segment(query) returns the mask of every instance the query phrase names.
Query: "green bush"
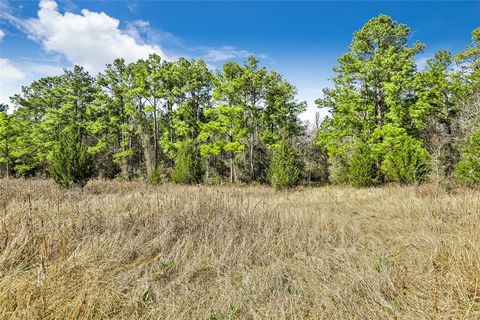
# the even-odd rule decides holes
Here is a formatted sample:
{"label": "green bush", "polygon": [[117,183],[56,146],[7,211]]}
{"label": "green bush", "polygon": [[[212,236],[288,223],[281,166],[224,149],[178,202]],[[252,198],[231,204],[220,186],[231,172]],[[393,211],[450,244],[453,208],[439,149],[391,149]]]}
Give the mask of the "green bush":
{"label": "green bush", "polygon": [[361,142],[357,146],[350,162],[349,171],[349,181],[353,186],[358,187],[369,187],[377,185],[380,181],[378,173],[379,171],[376,164],[376,158],[372,154],[370,149],[366,143]]}
{"label": "green bush", "polygon": [[299,184],[301,173],[301,167],[298,160],[298,156],[294,149],[290,147],[285,141],[280,143],[280,145],[276,147],[272,158],[269,175],[270,181],[272,185],[279,189],[293,187]]}
{"label": "green bush", "polygon": [[396,137],[386,152],[381,166],[381,170],[388,182],[398,182],[404,184],[416,183],[425,181],[427,179],[430,168],[430,156],[428,152],[423,146],[422,142],[405,134]]}
{"label": "green bush", "polygon": [[329,177],[329,181],[334,184],[340,185],[349,184],[349,169],[348,158],[337,156],[333,156],[329,161],[328,173]]}
{"label": "green bush", "polygon": [[155,185],[156,184],[160,184],[163,182],[164,178],[164,176],[161,169],[157,168],[158,169],[155,169],[147,179],[147,183]]}
{"label": "green bush", "polygon": [[191,140],[186,140],[181,143],[176,156],[175,161],[175,166],[174,170],[172,174],[172,178],[175,183],[184,184],[191,184],[200,183],[202,180],[203,172],[202,168],[201,157],[198,149]]}
{"label": "green bush", "polygon": [[471,135],[462,151],[462,156],[461,160],[457,165],[455,169],[455,176],[458,181],[468,184],[473,185],[480,185],[480,131],[476,131],[475,133]]}
{"label": "green bush", "polygon": [[50,173],[53,180],[59,185],[66,188],[77,186],[83,187],[94,174],[93,157],[88,153],[88,149],[79,134],[72,129],[61,135],[58,146],[53,152]]}

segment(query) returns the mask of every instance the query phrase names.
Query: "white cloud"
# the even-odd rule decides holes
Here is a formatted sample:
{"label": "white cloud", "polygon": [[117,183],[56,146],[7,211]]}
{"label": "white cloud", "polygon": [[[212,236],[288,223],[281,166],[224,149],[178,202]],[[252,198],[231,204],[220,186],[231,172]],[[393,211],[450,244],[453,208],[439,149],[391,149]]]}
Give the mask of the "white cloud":
{"label": "white cloud", "polygon": [[[4,10],[0,13],[0,17],[14,25],[25,32],[29,38],[41,44],[45,50],[64,57],[69,63],[82,65],[88,70],[94,73],[103,69],[107,63],[111,62],[116,58],[122,57],[128,62],[133,62],[152,53],[156,53],[166,59],[166,55],[158,45],[146,43],[140,39],[136,39],[120,28],[120,21],[101,12],[92,12],[88,10],[82,10],[80,14],[68,12],[60,13],[56,2],[52,0],[41,0],[39,4],[38,18],[22,19],[13,15],[13,11],[7,4],[3,5]],[[12,95],[20,92],[21,86],[43,77],[61,74],[66,65],[53,57],[48,62],[28,61],[28,58],[20,58],[21,63],[0,57],[0,102],[7,103]],[[145,31],[148,25],[141,25],[137,25]],[[0,30],[0,41],[3,36],[2,30]]]}
{"label": "white cloud", "polygon": [[8,59],[0,58],[0,103],[10,103],[9,98],[16,94],[21,92],[21,87],[29,84],[35,80],[48,76],[62,75],[64,67],[48,63],[33,61],[29,61],[22,59],[21,63],[12,62],[12,61]]}
{"label": "white cloud", "polygon": [[[168,32],[150,26],[149,21],[139,20],[126,22],[124,28],[120,28],[120,21],[102,12],[95,12],[85,9],[79,14],[72,12],[73,3],[68,2],[66,7],[60,10],[56,0],[40,0],[37,17],[25,18],[17,16],[15,11],[7,3],[0,0],[0,18],[8,22],[24,32],[32,40],[40,44],[45,51],[53,54],[48,56],[47,60],[41,61],[37,58],[19,57],[14,61],[0,57],[0,102],[8,102],[8,98],[15,93],[19,93],[22,86],[42,77],[62,74],[64,66],[69,68],[69,64],[78,64],[84,66],[88,71],[95,73],[104,69],[106,63],[110,63],[117,58],[123,58],[128,62],[133,62],[141,58],[145,58],[152,53],[159,54],[162,58],[167,60],[182,56],[201,57],[210,62],[209,66],[214,69],[211,64],[231,59],[239,58],[244,59],[254,53],[231,46],[216,47],[188,47],[183,40]],[[167,57],[163,48],[167,48],[173,54]],[[0,42],[5,34],[0,29]],[[266,55],[256,55],[262,59],[266,59]],[[132,0],[131,4],[136,5],[136,0]],[[176,55],[175,50],[179,51]]]}
{"label": "white cloud", "polygon": [[25,78],[25,74],[11,63],[8,59],[0,58],[0,75],[1,73],[0,81],[3,82],[12,81],[16,81],[21,80]]}
{"label": "white cloud", "polygon": [[162,47],[167,44],[178,46],[183,46],[185,41],[168,32],[157,28],[153,28],[148,21],[139,19],[132,21],[126,22],[125,33],[131,36],[139,43],[146,43],[144,42],[155,43],[161,45]]}
{"label": "white cloud", "polygon": [[8,59],[0,58],[0,103],[9,103],[9,97],[18,92],[18,90],[25,79],[26,79],[27,75],[22,71],[14,65]]}
{"label": "white cloud", "polygon": [[119,29],[119,20],[111,17],[104,13],[93,12],[86,9],[82,10],[80,15],[69,12],[60,13],[56,2],[52,0],[42,0],[39,5],[38,18],[31,18],[24,22],[16,20],[27,33],[30,38],[42,44],[45,50],[62,54],[65,58],[73,64],[80,64],[90,71],[97,72],[103,69],[106,64],[111,62],[116,58],[122,57],[128,62],[133,62],[152,53],[158,53],[163,59],[167,56],[158,45],[142,43],[123,30]]}
{"label": "white cloud", "polygon": [[59,65],[55,65],[44,63],[28,63],[24,65],[24,69],[29,71],[29,73],[34,74],[41,77],[44,76],[48,76],[61,75],[65,68]]}
{"label": "white cloud", "polygon": [[204,57],[206,60],[213,61],[221,61],[238,58],[247,58],[255,54],[246,50],[240,50],[234,47],[230,46],[224,46],[219,48],[205,48],[205,52]]}
{"label": "white cloud", "polygon": [[136,13],[137,11],[138,4],[136,0],[132,1],[127,1],[127,7],[131,13]]}
{"label": "white cloud", "polygon": [[4,38],[5,34],[3,31],[3,30],[0,29],[0,41]]}
{"label": "white cloud", "polygon": [[423,56],[418,57],[417,56],[415,61],[417,68],[417,70],[421,71],[424,70],[427,65],[428,61],[431,57],[432,56],[427,56],[423,55]]}

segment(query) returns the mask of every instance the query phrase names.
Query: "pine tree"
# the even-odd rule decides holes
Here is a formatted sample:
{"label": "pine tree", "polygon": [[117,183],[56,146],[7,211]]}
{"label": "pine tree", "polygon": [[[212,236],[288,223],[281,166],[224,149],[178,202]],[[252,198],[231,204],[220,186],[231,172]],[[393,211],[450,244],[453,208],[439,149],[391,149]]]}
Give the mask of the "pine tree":
{"label": "pine tree", "polygon": [[278,189],[289,188],[296,186],[299,182],[301,177],[301,167],[299,163],[298,155],[294,149],[284,140],[282,140],[275,149],[274,152],[271,163],[270,171],[269,175],[271,184]]}
{"label": "pine tree", "polygon": [[351,161],[349,157],[355,150],[357,137],[361,137],[373,148],[378,150],[377,156],[379,162],[385,161],[381,157],[387,154],[387,149],[379,150],[389,146],[383,143],[391,127],[402,130],[412,137],[418,137],[420,133],[414,121],[417,110],[415,106],[416,99],[414,82],[416,72],[415,55],[423,51],[424,45],[419,43],[409,46],[408,41],[410,30],[407,26],[394,21],[391,17],[384,15],[379,15],[366,23],[359,31],[355,32],[348,52],[344,54],[338,59],[340,65],[334,68],[335,75],[333,88],[324,90],[324,98],[316,101],[320,107],[325,107],[330,109],[331,114],[322,127],[319,134],[319,144],[326,147],[332,162],[335,161],[343,166]]}
{"label": "pine tree", "polygon": [[412,137],[408,135],[405,129],[401,129],[391,125],[387,125],[384,129],[383,141],[375,146],[374,151],[375,155],[383,159],[380,169],[387,182],[395,182],[405,184],[417,183],[426,181],[431,168],[431,156],[425,148],[421,140]]}
{"label": "pine tree", "polygon": [[104,73],[100,73],[96,80],[97,85],[99,89],[96,95],[95,100],[89,107],[89,113],[95,116],[88,126],[90,133],[96,137],[96,143],[89,150],[101,164],[101,168],[105,176],[114,175],[119,172],[123,180],[130,180],[133,174],[132,159],[136,152],[132,147],[132,143],[135,129],[133,123],[134,109],[129,94],[129,88],[132,84],[131,82],[132,70],[131,66],[125,64],[124,59],[116,59],[112,64],[108,64]]}
{"label": "pine tree", "polygon": [[80,134],[78,128],[71,126],[62,133],[57,147],[53,154],[50,175],[56,183],[62,187],[68,188],[76,186],[83,187],[94,174],[94,168],[92,156],[88,152],[88,148]]}
{"label": "pine tree", "polygon": [[4,175],[7,179],[10,177],[11,163],[10,147],[12,132],[11,120],[11,116],[7,113],[8,105],[4,104],[0,104],[0,162],[3,168],[1,167],[0,176]]}
{"label": "pine tree", "polygon": [[180,184],[193,184],[200,183],[202,180],[203,172],[201,162],[201,158],[198,149],[194,144],[192,140],[187,139],[182,142],[178,150],[177,155],[175,159],[175,167],[172,176],[173,181]]}
{"label": "pine tree", "polygon": [[480,131],[476,131],[467,141],[467,142],[463,148],[461,161],[457,164],[455,173],[455,177],[461,182],[472,185],[480,185]]}
{"label": "pine tree", "polygon": [[368,145],[364,142],[360,142],[357,146],[350,162],[349,171],[349,181],[353,186],[358,187],[369,187],[377,185],[380,181],[379,176],[379,172],[377,166],[377,162],[370,149]]}

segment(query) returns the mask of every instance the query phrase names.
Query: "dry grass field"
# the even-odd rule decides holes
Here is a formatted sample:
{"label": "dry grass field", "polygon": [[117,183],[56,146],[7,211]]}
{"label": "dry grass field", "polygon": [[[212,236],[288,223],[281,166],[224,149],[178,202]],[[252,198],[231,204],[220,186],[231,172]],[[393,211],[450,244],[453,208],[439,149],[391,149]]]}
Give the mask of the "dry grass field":
{"label": "dry grass field", "polygon": [[96,181],[90,183],[83,189],[61,190],[48,181],[0,180],[0,318],[28,319],[107,318],[137,319],[480,319],[480,191],[458,189],[447,192],[430,185],[414,187],[388,187],[377,189],[356,189],[345,187],[306,188],[282,193],[268,187],[192,186],[163,185],[155,187],[144,184]]}

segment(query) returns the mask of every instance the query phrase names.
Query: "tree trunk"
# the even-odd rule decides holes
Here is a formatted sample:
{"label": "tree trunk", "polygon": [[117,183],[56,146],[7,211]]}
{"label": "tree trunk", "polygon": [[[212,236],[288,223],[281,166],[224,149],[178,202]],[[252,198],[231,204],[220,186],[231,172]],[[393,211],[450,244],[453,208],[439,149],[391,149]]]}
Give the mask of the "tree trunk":
{"label": "tree trunk", "polygon": [[143,127],[141,135],[142,144],[144,157],[146,168],[147,177],[151,176],[155,168],[154,167],[154,162],[152,158],[152,152],[151,137],[149,131],[147,118],[144,119]]}
{"label": "tree trunk", "polygon": [[250,179],[252,183],[255,179],[254,160],[254,148],[255,132],[255,128],[253,132],[252,132],[250,144]]}
{"label": "tree trunk", "polygon": [[230,182],[233,183],[235,182],[235,178],[234,161],[234,153],[232,152],[230,152]]}
{"label": "tree trunk", "polygon": [[208,184],[209,181],[209,161],[208,157],[210,156],[206,156],[205,159],[205,179]]}
{"label": "tree trunk", "polygon": [[377,88],[377,92],[375,98],[375,112],[377,127],[380,130],[383,124],[383,120],[382,107],[381,98],[379,97],[379,93]]}
{"label": "tree trunk", "polygon": [[8,137],[6,137],[5,144],[5,151],[6,169],[6,178],[9,179],[10,177],[10,165],[9,152]]}
{"label": "tree trunk", "polygon": [[124,180],[130,181],[131,177],[130,176],[129,161],[127,157],[123,157],[121,163],[121,175]]}
{"label": "tree trunk", "polygon": [[[154,168],[155,170],[158,169],[158,127],[157,112],[155,108],[154,115]],[[156,106],[155,107],[156,109]]]}
{"label": "tree trunk", "polygon": [[151,176],[154,170],[154,165],[152,157],[151,146],[150,138],[148,134],[143,133],[142,136],[142,140],[143,150],[146,168],[146,171],[147,177]]}
{"label": "tree trunk", "polygon": [[138,124],[141,129],[140,135],[140,139],[146,168],[146,174],[148,178],[153,172],[154,167],[152,156],[152,150],[150,130],[147,116],[144,111],[144,102],[140,101],[138,117]]}

